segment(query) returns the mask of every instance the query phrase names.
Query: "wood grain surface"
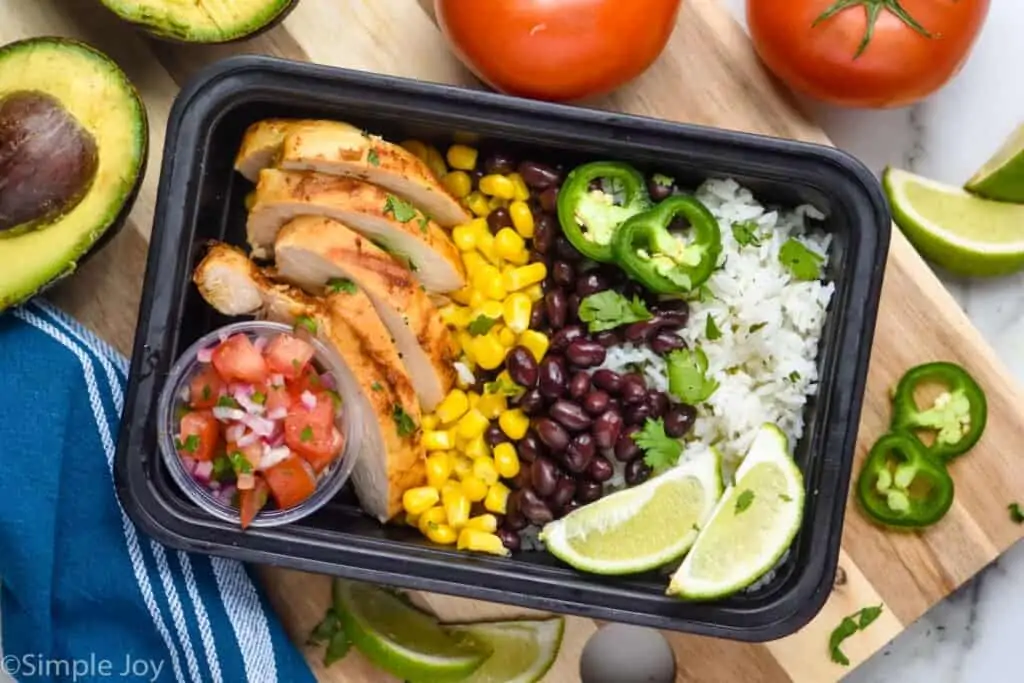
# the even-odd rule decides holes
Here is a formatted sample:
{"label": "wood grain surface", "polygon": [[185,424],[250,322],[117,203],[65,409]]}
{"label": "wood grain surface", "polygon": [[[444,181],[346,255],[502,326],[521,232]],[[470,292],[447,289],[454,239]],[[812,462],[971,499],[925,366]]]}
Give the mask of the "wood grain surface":
{"label": "wood grain surface", "polygon": [[[870,444],[885,430],[890,415],[887,390],[909,366],[939,358],[964,364],[978,379],[989,395],[989,429],[975,452],[951,466],[958,493],[953,509],[941,523],[921,534],[893,534],[876,530],[851,506],[843,533],[839,578],[824,610],[810,625],[792,637],[759,646],[666,633],[677,656],[678,681],[713,683],[794,681],[820,683],[837,680],[850,670],[829,662],[827,638],[842,617],[868,605],[884,604],[884,615],[866,631],[850,639],[844,648],[854,665],[869,657],[910,623],[1007,549],[1023,532],[1009,520],[1005,505],[1024,496],[1024,468],[1014,466],[1024,434],[1019,418],[1020,392],[978,332],[898,231],[893,236],[860,431],[858,465]],[[151,153],[147,176],[126,229],[72,279],[47,295],[127,355],[131,349],[168,112],[178,88],[199,68],[223,56],[260,53],[477,88],[481,85],[451,57],[427,7],[414,0],[303,0],[283,25],[250,41],[218,47],[179,46],[152,41],[126,27],[90,0],[0,0],[0,44],[41,34],[82,38],[107,52],[124,67],[146,101],[150,118]],[[828,143],[822,131],[795,109],[791,100],[760,67],[746,36],[715,0],[687,0],[667,52],[644,76],[611,96],[588,105],[757,133]],[[296,642],[301,643],[329,602],[328,578],[265,567],[263,575],[272,600]],[[568,683],[579,680],[579,658],[586,641],[600,625],[588,619],[568,618],[565,646],[546,681]],[[462,620],[524,614],[520,609],[430,594],[421,596],[443,619]],[[313,650],[310,661],[321,681],[356,683],[390,681],[355,655],[325,672]]]}

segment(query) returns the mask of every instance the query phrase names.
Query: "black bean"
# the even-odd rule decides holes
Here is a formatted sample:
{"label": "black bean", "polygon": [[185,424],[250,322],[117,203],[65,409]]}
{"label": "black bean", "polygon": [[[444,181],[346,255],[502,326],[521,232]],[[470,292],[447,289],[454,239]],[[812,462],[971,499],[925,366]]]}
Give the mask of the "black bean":
{"label": "black bean", "polygon": [[559,174],[552,168],[548,166],[537,162],[528,161],[524,161],[519,164],[518,171],[529,188],[542,190],[558,183],[560,179]]}
{"label": "black bean", "polygon": [[595,270],[591,270],[579,277],[576,284],[576,293],[583,297],[585,297],[607,290],[610,285],[608,277],[599,271]]}
{"label": "black bean", "polygon": [[582,300],[579,294],[574,292],[568,296],[567,302],[568,310],[567,321],[571,324],[575,324],[580,322],[579,315],[579,310]]}
{"label": "black bean", "polygon": [[531,314],[529,328],[535,330],[543,330],[546,326],[546,316],[545,307],[542,301],[533,303]]}
{"label": "black bean", "polygon": [[613,448],[620,434],[623,424],[622,416],[616,411],[608,410],[595,420],[592,431],[597,446],[602,449]]}
{"label": "black bean", "polygon": [[567,300],[564,290],[560,289],[556,289],[547,293],[544,298],[546,316],[551,329],[557,331],[565,326],[567,317]]}
{"label": "black bean", "polygon": [[512,227],[511,217],[509,211],[502,206],[491,211],[487,217],[487,223],[491,232],[496,234],[500,229],[507,227]]}
{"label": "black bean", "polygon": [[679,404],[671,407],[667,412],[664,419],[665,433],[672,438],[681,438],[692,428],[697,416],[695,407],[687,404]]}
{"label": "black bean", "polygon": [[546,212],[553,213],[557,212],[557,203],[559,192],[559,187],[555,186],[551,186],[541,191],[537,197],[539,203],[542,210]]}
{"label": "black bean", "polygon": [[653,310],[654,310],[660,313],[669,312],[688,312],[689,308],[687,300],[681,299],[664,299],[654,303]]}
{"label": "black bean", "polygon": [[621,341],[618,334],[613,330],[604,330],[593,335],[593,340],[597,343],[606,348],[619,345]]}
{"label": "black bean", "polygon": [[535,430],[531,428],[516,445],[519,458],[524,462],[531,463],[544,454],[544,447]]}
{"label": "black bean", "polygon": [[509,375],[514,382],[524,387],[531,388],[536,385],[538,377],[538,365],[531,351],[524,346],[518,345],[511,349],[506,357],[506,364]]}
{"label": "black bean", "polygon": [[493,447],[501,443],[504,443],[510,440],[498,425],[497,423],[492,423],[486,430],[484,435],[486,443],[490,446]]}
{"label": "black bean", "polygon": [[582,408],[579,404],[560,399],[556,401],[548,410],[548,415],[564,427],[571,432],[578,432],[589,428],[592,424],[593,420]]}
{"label": "black bean", "polygon": [[505,515],[502,527],[513,532],[519,531],[525,528],[529,523],[520,511],[513,515],[510,513]]}
{"label": "black bean", "polygon": [[601,484],[595,481],[588,480],[584,480],[577,483],[576,496],[576,500],[583,504],[591,503],[601,498],[603,492],[603,488]]}
{"label": "black bean", "polygon": [[553,247],[556,257],[571,262],[577,262],[581,260],[582,256],[569,241],[564,235],[558,235],[554,240]]}
{"label": "black bean", "polygon": [[603,456],[597,455],[591,461],[587,469],[587,476],[592,480],[601,483],[608,481],[614,474],[614,469],[610,462]]}
{"label": "black bean", "polygon": [[565,516],[570,514],[582,505],[574,498],[574,499],[562,507],[560,511],[561,516]]}
{"label": "black bean", "polygon": [[655,179],[653,175],[647,179],[647,189],[651,199],[656,202],[660,202],[670,196],[674,188],[674,182],[666,184],[659,183],[657,180],[664,180],[664,176]]}
{"label": "black bean", "polygon": [[554,283],[559,286],[567,288],[574,287],[575,283],[575,270],[570,263],[563,261],[555,261],[551,267],[551,273]]}
{"label": "black bean", "polygon": [[599,389],[592,389],[583,397],[582,406],[585,411],[592,415],[597,416],[604,412],[607,408],[610,400],[608,393]]}
{"label": "black bean", "polygon": [[621,400],[616,397],[610,397],[608,404],[608,410],[613,410],[621,413],[622,405]]}
{"label": "black bean", "polygon": [[607,352],[605,348],[599,344],[595,342],[583,339],[578,339],[569,344],[565,352],[566,358],[574,365],[581,368],[588,368],[597,366],[604,362]]}
{"label": "black bean", "polygon": [[623,413],[624,422],[628,425],[643,425],[646,420],[652,415],[651,405],[646,402],[640,402],[625,406]]}
{"label": "black bean", "polygon": [[648,320],[628,324],[623,333],[625,340],[634,344],[645,344],[655,334],[658,328],[664,322],[658,315]]}
{"label": "black bean", "polygon": [[544,398],[553,399],[559,398],[565,394],[567,387],[567,373],[564,361],[560,356],[548,355],[541,362],[539,368],[539,382],[538,387]]}
{"label": "black bean", "polygon": [[570,438],[568,433],[560,424],[549,418],[539,418],[536,423],[535,427],[539,438],[542,443],[548,447],[552,453],[559,453],[565,450],[569,443]]}
{"label": "black bean", "polygon": [[561,508],[568,504],[575,496],[576,488],[576,483],[572,478],[563,477],[558,482],[555,492],[551,495],[549,499],[552,505],[557,508]]}
{"label": "black bean", "polygon": [[666,393],[651,389],[653,390],[648,391],[647,402],[651,409],[651,416],[654,418],[659,418],[663,416],[668,409],[669,405],[669,400]]}
{"label": "black bean", "polygon": [[545,402],[544,397],[537,388],[533,388],[526,391],[516,402],[516,406],[528,416],[534,416],[540,414],[544,407]]}
{"label": "black bean", "polygon": [[658,317],[663,321],[659,329],[674,331],[685,327],[689,319],[688,308],[683,310],[671,311],[660,313]]}
{"label": "black bean", "polygon": [[672,233],[682,233],[687,231],[691,226],[690,222],[685,217],[677,215],[670,220],[667,230]]}
{"label": "black bean", "polygon": [[594,439],[592,435],[588,433],[577,434],[561,458],[562,463],[569,472],[576,474],[580,474],[586,469],[596,453],[596,448]]}
{"label": "black bean", "polygon": [[686,343],[676,332],[668,330],[661,330],[650,340],[649,345],[653,352],[660,355],[664,355],[669,353],[674,350],[681,349],[686,347]]}
{"label": "black bean", "polygon": [[514,160],[506,153],[499,151],[495,151],[485,157],[483,165],[486,174],[493,174],[506,175],[513,172],[515,165]]}
{"label": "black bean", "polygon": [[[525,488],[529,488],[532,484],[531,469],[530,467],[522,466],[516,476],[510,480],[506,480],[512,490],[517,490]],[[526,461],[523,457],[522,460]]]}
{"label": "black bean", "polygon": [[609,369],[600,369],[593,373],[592,378],[592,384],[612,395],[617,394],[621,388],[622,377],[617,373]]}
{"label": "black bean", "polygon": [[625,470],[625,480],[628,485],[633,486],[640,484],[648,479],[652,471],[643,458],[636,458],[627,464]]}
{"label": "black bean", "polygon": [[569,325],[559,330],[552,335],[550,340],[549,351],[556,353],[562,353],[568,348],[569,344],[575,340],[585,336],[585,331],[580,325]]}
{"label": "black bean", "polygon": [[589,374],[583,371],[578,371],[572,375],[569,383],[568,392],[571,398],[578,400],[584,397],[590,389],[591,385],[591,379]]}
{"label": "black bean", "polygon": [[620,393],[623,403],[627,405],[641,402],[645,400],[647,394],[646,383],[643,377],[636,373],[629,373],[623,376],[620,391]]}
{"label": "black bean", "polygon": [[473,190],[479,189],[479,182],[485,174],[482,169],[477,168],[469,172],[471,180],[471,186]]}
{"label": "black bean", "polygon": [[545,497],[549,496],[554,492],[557,485],[558,477],[558,469],[554,462],[548,458],[544,457],[540,457],[531,464],[531,475],[532,487],[540,497]]}
{"label": "black bean", "polygon": [[507,528],[503,527],[497,530],[497,534],[504,546],[511,551],[518,551],[521,546],[521,541],[520,536],[517,532]]}
{"label": "black bean", "polygon": [[546,255],[552,249],[557,233],[554,218],[548,214],[541,214],[535,217],[535,227],[533,239],[533,248],[538,252]]}
{"label": "black bean", "polygon": [[553,513],[548,505],[538,497],[537,493],[530,489],[524,489],[522,492],[522,500],[520,505],[522,514],[531,522],[538,525],[546,524],[554,519]]}
{"label": "black bean", "polygon": [[629,462],[642,454],[641,450],[634,440],[632,436],[640,431],[641,427],[637,425],[630,425],[625,428],[620,435],[614,447],[614,452],[615,458],[621,462]]}

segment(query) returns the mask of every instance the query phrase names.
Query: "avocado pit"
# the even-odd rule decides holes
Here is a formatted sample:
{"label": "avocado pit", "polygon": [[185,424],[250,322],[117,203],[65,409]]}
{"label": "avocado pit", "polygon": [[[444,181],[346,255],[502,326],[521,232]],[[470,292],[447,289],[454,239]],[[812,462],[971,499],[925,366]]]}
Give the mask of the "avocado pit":
{"label": "avocado pit", "polygon": [[40,91],[16,91],[0,98],[0,234],[25,231],[51,222],[73,209],[87,194],[95,178],[98,165],[97,141],[56,98]]}

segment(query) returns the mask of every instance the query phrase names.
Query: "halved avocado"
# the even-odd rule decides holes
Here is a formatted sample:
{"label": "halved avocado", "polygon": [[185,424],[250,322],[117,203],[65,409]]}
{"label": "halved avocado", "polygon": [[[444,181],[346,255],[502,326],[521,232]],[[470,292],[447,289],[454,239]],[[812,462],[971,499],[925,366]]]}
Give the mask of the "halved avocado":
{"label": "halved avocado", "polygon": [[222,43],[249,37],[267,29],[279,22],[295,7],[299,0],[102,0],[103,4],[121,18],[160,38],[191,43]]}
{"label": "halved avocado", "polygon": [[73,272],[79,262],[124,223],[142,178],[148,150],[148,123],[143,103],[124,73],[109,58],[86,44],[62,38],[45,37],[26,40],[0,47],[0,311],[27,299],[57,279]]}

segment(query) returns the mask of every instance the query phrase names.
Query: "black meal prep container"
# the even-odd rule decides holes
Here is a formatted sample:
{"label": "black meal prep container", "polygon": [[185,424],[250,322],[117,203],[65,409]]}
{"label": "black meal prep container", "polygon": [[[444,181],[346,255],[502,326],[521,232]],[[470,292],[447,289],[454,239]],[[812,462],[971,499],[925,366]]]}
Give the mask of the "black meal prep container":
{"label": "black meal prep container", "polygon": [[[132,520],[157,540],[176,548],[404,587],[737,640],[765,641],[791,634],[812,619],[827,599],[835,573],[856,437],[890,233],[890,219],[877,181],[858,161],[832,148],[587,109],[556,105],[414,81],[248,55],[219,62],[198,75],[179,95],[171,114],[116,465],[117,491]],[[180,353],[206,331],[229,322],[204,303],[189,277],[208,239],[245,244],[245,195],[252,186],[231,169],[245,127],[266,117],[319,117],[345,120],[396,141],[416,137],[448,143],[456,131],[496,140],[537,157],[573,163],[589,159],[618,159],[670,174],[693,186],[708,177],[735,177],[764,201],[787,206],[809,201],[827,214],[823,227],[835,235],[827,277],[836,287],[819,354],[820,392],[806,409],[806,432],[794,451],[806,478],[807,496],[803,528],[773,579],[758,590],[713,603],[686,603],[664,595],[668,576],[655,574],[615,578],[578,573],[544,552],[521,552],[508,559],[434,547],[411,528],[386,528],[361,512],[351,490],[303,521],[283,528],[243,531],[203,514],[174,487],[161,460],[156,441],[156,403],[167,372]]]}

